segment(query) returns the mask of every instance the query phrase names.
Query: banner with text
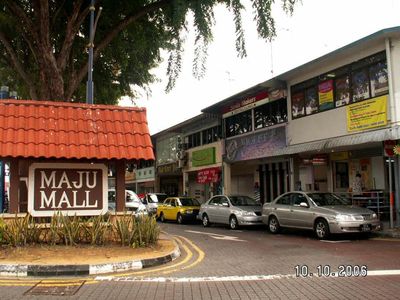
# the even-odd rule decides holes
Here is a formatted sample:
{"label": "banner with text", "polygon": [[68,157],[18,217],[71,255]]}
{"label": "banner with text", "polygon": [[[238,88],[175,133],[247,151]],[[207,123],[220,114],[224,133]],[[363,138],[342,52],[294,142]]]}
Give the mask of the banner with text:
{"label": "banner with text", "polygon": [[349,132],[360,131],[373,128],[385,126],[387,125],[387,102],[388,96],[386,95],[375,98],[357,103],[347,106],[347,129]]}

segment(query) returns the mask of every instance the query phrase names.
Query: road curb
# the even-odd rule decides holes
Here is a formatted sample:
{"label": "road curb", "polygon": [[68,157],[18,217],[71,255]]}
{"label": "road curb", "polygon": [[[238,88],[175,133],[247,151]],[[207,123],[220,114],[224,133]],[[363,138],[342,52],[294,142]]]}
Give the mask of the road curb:
{"label": "road curb", "polygon": [[374,238],[375,237],[379,237],[392,238],[400,239],[400,231],[396,230],[393,231],[389,230],[386,230],[382,231],[378,231],[373,233]]}
{"label": "road curb", "polygon": [[100,264],[67,265],[31,265],[9,264],[0,264],[0,276],[7,277],[41,277],[64,276],[71,276],[94,275],[132,270],[136,270],[161,265],[173,261],[181,255],[179,247],[175,241],[173,241],[175,245],[175,249],[167,254],[159,257],[148,259],[136,260],[120,262]]}

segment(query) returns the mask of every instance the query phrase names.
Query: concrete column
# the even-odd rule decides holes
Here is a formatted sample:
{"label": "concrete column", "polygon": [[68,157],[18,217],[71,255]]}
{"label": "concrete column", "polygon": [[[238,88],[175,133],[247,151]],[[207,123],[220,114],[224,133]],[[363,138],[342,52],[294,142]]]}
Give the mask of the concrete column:
{"label": "concrete column", "polygon": [[228,194],[228,196],[231,192],[231,165],[225,162],[223,162],[223,194]]}
{"label": "concrete column", "polygon": [[182,181],[183,187],[183,195],[189,195],[189,190],[188,192],[189,186],[189,173],[183,171],[182,173],[183,183]]}
{"label": "concrete column", "polygon": [[296,177],[295,175],[295,165],[294,158],[292,157],[290,157],[289,162],[289,175],[290,181],[289,179],[290,185],[290,191],[294,191],[295,187],[295,182],[298,181],[298,172]]}

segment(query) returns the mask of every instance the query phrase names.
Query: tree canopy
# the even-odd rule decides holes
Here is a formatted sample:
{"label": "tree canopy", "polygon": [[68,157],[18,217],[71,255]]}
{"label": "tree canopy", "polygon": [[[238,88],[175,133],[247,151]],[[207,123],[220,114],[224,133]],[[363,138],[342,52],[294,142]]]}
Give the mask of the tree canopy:
{"label": "tree canopy", "polygon": [[[241,20],[241,12],[244,8],[242,0],[98,0],[95,5],[97,9],[103,7],[94,38],[94,70],[93,74],[95,103],[115,104],[120,97],[126,95],[135,97],[132,85],[144,88],[156,80],[150,71],[161,63],[161,48],[169,52],[168,66],[166,71],[169,79],[166,91],[172,90],[181,69],[182,54],[184,50],[182,32],[189,30],[187,19],[189,12],[193,17],[193,28],[195,35],[193,74],[197,77],[204,75],[207,47],[213,38],[212,27],[215,22],[213,10],[216,5],[223,5],[234,14],[233,23],[236,33],[236,50],[240,57],[246,56],[244,33]],[[12,86],[22,98],[61,101],[85,101],[88,64],[88,57],[90,0],[0,0],[0,84]],[[272,15],[272,6],[275,0],[250,0],[259,36],[264,39],[272,39],[275,35],[275,24]],[[283,8],[287,13],[292,13],[294,6],[299,0],[280,0]]]}

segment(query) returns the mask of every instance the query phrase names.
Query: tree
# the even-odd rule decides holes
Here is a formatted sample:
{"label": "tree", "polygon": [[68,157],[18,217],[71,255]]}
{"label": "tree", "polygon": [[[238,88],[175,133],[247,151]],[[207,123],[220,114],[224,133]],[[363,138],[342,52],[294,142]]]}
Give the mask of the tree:
{"label": "tree", "polygon": [[[236,50],[240,57],[246,56],[245,43],[240,14],[243,7],[242,0],[97,0],[95,6],[103,8],[94,39],[94,69],[95,95],[96,103],[106,103],[113,104],[123,95],[134,96],[131,84],[144,88],[157,79],[149,72],[161,62],[160,49],[166,49],[170,52],[167,70],[169,80],[166,90],[172,90],[181,69],[181,61],[183,50],[182,31],[188,30],[187,17],[189,13],[193,14],[195,35],[195,58],[193,64],[193,74],[197,77],[204,75],[207,47],[213,37],[211,29],[214,22],[213,8],[217,5],[225,5],[227,9],[233,12],[236,35]],[[0,0],[0,83],[13,86],[23,98],[47,100],[85,101],[87,72],[87,50],[89,27],[90,0]],[[272,16],[272,5],[275,0],[251,0],[258,32],[261,38],[272,39],[275,35],[275,25]],[[284,10],[289,13],[293,12],[294,5],[300,0],[281,0]]]}

